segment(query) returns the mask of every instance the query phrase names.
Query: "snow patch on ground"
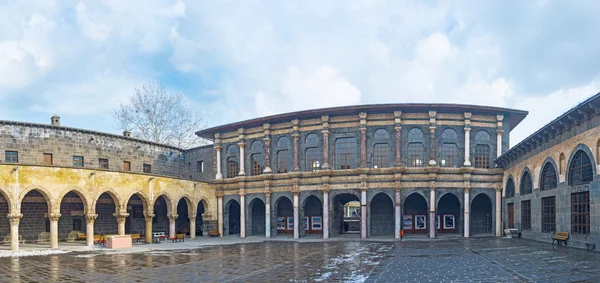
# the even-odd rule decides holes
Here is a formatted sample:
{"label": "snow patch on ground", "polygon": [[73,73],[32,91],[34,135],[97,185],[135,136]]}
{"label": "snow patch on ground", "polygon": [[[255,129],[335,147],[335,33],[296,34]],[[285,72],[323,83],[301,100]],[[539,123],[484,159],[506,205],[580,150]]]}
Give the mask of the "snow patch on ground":
{"label": "snow patch on ground", "polygon": [[38,256],[43,256],[61,254],[69,253],[69,251],[61,250],[38,250],[34,251],[24,251],[14,252],[4,253],[0,253],[0,258],[7,257],[17,257]]}

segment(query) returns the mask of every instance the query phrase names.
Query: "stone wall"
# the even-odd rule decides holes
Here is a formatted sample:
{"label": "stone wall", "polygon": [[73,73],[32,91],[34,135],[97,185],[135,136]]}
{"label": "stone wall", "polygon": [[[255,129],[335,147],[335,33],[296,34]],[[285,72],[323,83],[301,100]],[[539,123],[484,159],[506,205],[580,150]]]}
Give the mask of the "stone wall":
{"label": "stone wall", "polygon": [[[214,180],[216,173],[216,158],[214,149],[212,145],[207,145],[186,150],[184,154],[185,156],[185,167],[183,176],[185,178],[207,182]],[[202,162],[203,166],[200,166],[200,162]]]}

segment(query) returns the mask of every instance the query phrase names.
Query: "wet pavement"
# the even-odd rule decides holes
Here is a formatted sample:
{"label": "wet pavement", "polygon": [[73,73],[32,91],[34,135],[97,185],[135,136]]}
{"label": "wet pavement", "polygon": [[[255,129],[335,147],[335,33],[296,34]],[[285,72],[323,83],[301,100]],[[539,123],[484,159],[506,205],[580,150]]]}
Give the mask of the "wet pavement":
{"label": "wet pavement", "polygon": [[359,242],[348,241],[344,242],[306,243],[284,242],[268,242],[215,246],[192,250],[153,251],[141,253],[115,254],[105,254],[96,252],[63,254],[40,257],[0,258],[0,282],[49,282],[53,281],[70,282],[291,282],[311,282],[328,281],[363,282],[387,252],[391,250],[393,243]]}
{"label": "wet pavement", "polygon": [[101,251],[75,252],[48,256],[8,257],[0,258],[0,282],[212,282],[600,282],[600,253],[520,239],[489,238],[459,238],[433,241],[423,240],[373,242],[356,240],[343,240],[320,242],[273,241],[212,246],[197,249],[175,250],[154,250],[141,252]]}
{"label": "wet pavement", "polygon": [[482,238],[458,239],[442,241],[407,242],[397,243],[370,275],[366,282],[600,282],[600,253],[586,250],[521,239],[493,238]]}

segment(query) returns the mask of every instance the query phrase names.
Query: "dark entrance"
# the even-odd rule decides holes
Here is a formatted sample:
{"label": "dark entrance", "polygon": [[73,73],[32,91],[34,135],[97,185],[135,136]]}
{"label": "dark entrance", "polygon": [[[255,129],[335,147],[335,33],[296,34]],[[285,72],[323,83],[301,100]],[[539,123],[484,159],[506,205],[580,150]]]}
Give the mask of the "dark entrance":
{"label": "dark entrance", "polygon": [[228,204],[227,205],[227,210],[226,208],[227,213],[228,225],[225,227],[229,229],[228,230],[223,232],[225,233],[223,234],[230,235],[239,234],[240,232],[240,207],[239,203],[235,200],[230,200]]}
{"label": "dark entrance", "polygon": [[179,200],[177,207],[177,212],[178,216],[176,220],[176,233],[189,235],[190,231],[190,226],[189,213],[187,201],[183,198]]}
{"label": "dark entrance", "polygon": [[514,228],[514,205],[513,203],[509,203],[507,206],[508,220],[508,228]]}
{"label": "dark entrance", "polygon": [[84,205],[82,199],[77,193],[71,191],[64,196],[60,204],[60,210],[61,216],[58,222],[59,241],[65,240],[69,242],[76,242],[76,233],[85,233],[85,222],[86,224],[84,209]]}
{"label": "dark entrance", "polygon": [[413,193],[406,198],[404,202],[402,222],[401,224],[405,233],[427,233],[428,229],[428,208],[426,200],[423,196],[417,193]]}
{"label": "dark entrance", "polygon": [[275,217],[276,229],[276,235],[281,234],[293,234],[294,228],[293,207],[292,203],[289,198],[282,196],[276,202],[276,213]]}
{"label": "dark entrance", "polygon": [[204,226],[204,223],[201,215],[205,213],[205,207],[203,201],[199,201],[197,208],[196,225],[196,236],[202,236],[204,231],[208,233],[209,229],[208,225]]}
{"label": "dark entrance", "polygon": [[371,235],[374,236],[394,236],[394,206],[392,200],[389,196],[384,193],[379,193],[375,195],[371,201],[370,205]]}
{"label": "dark entrance", "polygon": [[491,201],[487,195],[483,194],[478,194],[472,201],[471,205],[470,226],[470,230],[471,234],[481,233],[492,233],[492,205]]}
{"label": "dark entrance", "polygon": [[156,200],[154,206],[154,213],[155,215],[153,219],[153,225],[152,223],[153,232],[162,232],[166,234],[164,235],[169,235],[169,220],[167,215],[168,211],[167,202],[163,196],[159,196]]}
{"label": "dark entrance", "polygon": [[29,191],[23,199],[21,206],[21,211],[23,215],[20,221],[19,230],[19,235],[25,242],[35,242],[49,244],[50,242],[50,222],[47,217],[48,209],[46,198],[41,193],[36,190]]}
{"label": "dark entrance", "polygon": [[346,193],[335,196],[332,203],[333,207],[333,218],[332,220],[333,224],[330,232],[332,237],[341,234],[353,234],[360,235],[361,223],[361,210],[359,197],[353,194]]}
{"label": "dark entrance", "polygon": [[302,223],[303,223],[304,234],[323,234],[323,219],[322,215],[323,213],[323,209],[321,201],[315,196],[311,195],[304,200],[303,211],[304,218]]}
{"label": "dark entrance", "polygon": [[136,233],[141,235],[145,234],[145,224],[144,211],[143,207],[144,205],[142,200],[136,193],[129,198],[127,205],[127,211],[130,215],[126,218],[125,231],[126,234],[136,234]]}
{"label": "dark entrance", "polygon": [[117,220],[114,214],[116,211],[116,207],[115,202],[112,196],[107,193],[103,193],[99,198],[96,203],[96,211],[97,217],[94,224],[94,234],[104,235],[109,234],[118,234],[118,225]]}
{"label": "dark entrance", "polygon": [[453,193],[447,193],[442,196],[438,202],[437,211],[436,228],[439,233],[454,233],[461,232],[461,228],[460,221],[460,202],[458,198]]}
{"label": "dark entrance", "polygon": [[266,211],[264,202],[260,199],[256,198],[250,202],[248,214],[249,214],[246,227],[249,227],[250,229],[246,228],[250,231],[249,235],[265,235],[265,215]]}

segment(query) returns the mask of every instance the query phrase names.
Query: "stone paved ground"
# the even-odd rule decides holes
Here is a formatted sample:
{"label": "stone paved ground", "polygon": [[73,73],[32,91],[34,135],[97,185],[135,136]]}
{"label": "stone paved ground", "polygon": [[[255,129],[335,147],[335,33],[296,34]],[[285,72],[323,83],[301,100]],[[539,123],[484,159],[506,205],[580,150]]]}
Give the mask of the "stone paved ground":
{"label": "stone paved ground", "polygon": [[397,243],[370,275],[366,282],[600,282],[600,253],[537,242],[521,239],[480,238],[439,241],[405,242]]}
{"label": "stone paved ground", "polygon": [[574,282],[600,282],[600,253],[530,241],[522,239],[502,239],[490,237],[468,239],[458,238],[431,241],[415,239],[396,243],[392,241],[378,242],[354,240],[332,240],[325,242],[270,241],[211,246],[182,250],[158,250],[168,245],[151,245],[154,250],[113,252],[97,250],[45,256],[17,257],[0,257],[0,282],[252,282]]}

